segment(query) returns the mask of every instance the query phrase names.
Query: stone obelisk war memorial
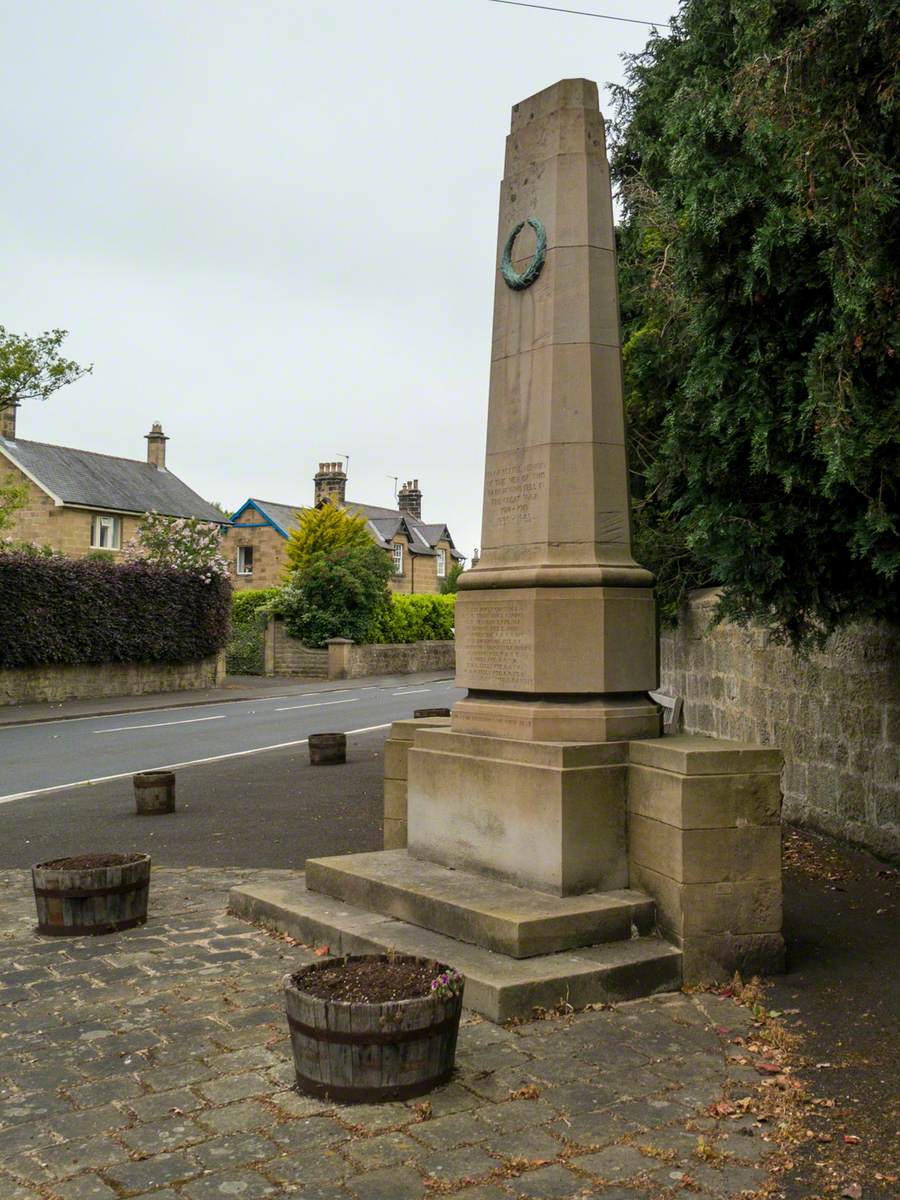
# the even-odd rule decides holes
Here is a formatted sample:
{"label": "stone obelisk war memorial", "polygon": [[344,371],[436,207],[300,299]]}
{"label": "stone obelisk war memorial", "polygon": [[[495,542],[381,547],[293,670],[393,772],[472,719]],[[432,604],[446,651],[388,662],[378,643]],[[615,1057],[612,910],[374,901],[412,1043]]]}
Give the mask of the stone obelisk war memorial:
{"label": "stone obelisk war memorial", "polygon": [[231,894],[234,909],[341,953],[395,950],[433,956],[466,975],[466,1004],[496,1021],[531,1013],[533,1007],[622,1000],[698,982],[781,968],[781,754],[774,748],[662,732],[661,708],[647,694],[658,686],[658,641],[652,575],[632,558],[613,215],[604,130],[595,83],[577,79],[561,81],[513,107],[499,206],[481,560],[460,578],[456,624],[458,685],[468,690],[450,717],[396,723],[386,747],[386,825],[392,850],[307,861],[306,875],[289,885],[244,888]]}

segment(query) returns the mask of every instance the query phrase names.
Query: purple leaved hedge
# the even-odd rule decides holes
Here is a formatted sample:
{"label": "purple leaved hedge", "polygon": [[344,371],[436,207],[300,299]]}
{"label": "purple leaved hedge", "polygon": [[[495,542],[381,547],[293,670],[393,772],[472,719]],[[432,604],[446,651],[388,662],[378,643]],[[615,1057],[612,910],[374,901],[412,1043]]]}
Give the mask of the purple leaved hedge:
{"label": "purple leaved hedge", "polygon": [[140,561],[120,565],[104,561],[37,556],[26,553],[0,553],[0,667],[29,667],[56,664],[76,665],[121,662],[187,662],[213,655],[225,646],[229,632],[231,584],[227,580],[215,577],[208,583],[192,572],[156,567]]}

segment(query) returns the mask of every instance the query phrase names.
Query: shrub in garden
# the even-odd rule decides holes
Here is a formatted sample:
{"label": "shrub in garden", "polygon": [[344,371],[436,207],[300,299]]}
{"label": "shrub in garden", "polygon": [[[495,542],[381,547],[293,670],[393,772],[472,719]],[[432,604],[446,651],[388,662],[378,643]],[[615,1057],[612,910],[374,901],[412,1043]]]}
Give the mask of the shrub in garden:
{"label": "shrub in garden", "polygon": [[366,642],[389,644],[436,640],[452,640],[454,636],[455,595],[405,594],[395,594],[376,612]]}
{"label": "shrub in garden", "polygon": [[249,588],[234,592],[232,599],[232,622],[233,626],[248,624],[253,622],[259,614],[260,609],[268,609],[279,595],[281,591],[281,587],[271,587],[267,588]]}
{"label": "shrub in garden", "polygon": [[267,617],[281,589],[277,587],[260,589],[245,589],[234,593],[232,597],[232,616],[231,635],[226,654],[226,670],[231,674],[261,674],[264,669],[264,634]]}
{"label": "shrub in garden", "polygon": [[80,665],[119,662],[188,662],[215,654],[224,646],[228,636],[231,588],[228,579],[137,561],[120,565],[101,561],[1,551],[0,556],[0,611],[4,630],[0,642],[0,669],[58,664]]}
{"label": "shrub in garden", "polygon": [[345,637],[357,642],[365,640],[377,611],[387,602],[387,581],[393,570],[392,561],[368,538],[368,545],[344,547],[314,558],[306,568],[295,572],[282,591],[278,602],[287,633],[310,647],[323,647],[330,637]]}
{"label": "shrub in garden", "polygon": [[368,531],[366,518],[327,502],[319,508],[301,510],[297,524],[290,533],[285,552],[285,576],[288,580],[294,572],[304,570],[320,557],[339,549],[365,548],[373,543]]}

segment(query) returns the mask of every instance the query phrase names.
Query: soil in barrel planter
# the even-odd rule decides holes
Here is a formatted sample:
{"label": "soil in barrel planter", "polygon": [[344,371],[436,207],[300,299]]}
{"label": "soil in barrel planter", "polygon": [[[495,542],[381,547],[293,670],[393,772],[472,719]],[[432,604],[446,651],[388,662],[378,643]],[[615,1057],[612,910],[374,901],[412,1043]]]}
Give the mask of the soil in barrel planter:
{"label": "soil in barrel planter", "polygon": [[445,968],[434,962],[423,962],[417,959],[407,960],[400,958],[392,961],[373,959],[321,965],[312,970],[302,970],[292,975],[292,981],[301,991],[321,999],[344,1002],[384,1003],[426,996],[432,993],[431,983]]}
{"label": "soil in barrel planter", "polygon": [[67,857],[51,860],[38,864],[39,869],[60,870],[78,870],[112,866],[124,866],[141,860],[144,856],[139,853],[124,854],[120,853],[98,853]]}

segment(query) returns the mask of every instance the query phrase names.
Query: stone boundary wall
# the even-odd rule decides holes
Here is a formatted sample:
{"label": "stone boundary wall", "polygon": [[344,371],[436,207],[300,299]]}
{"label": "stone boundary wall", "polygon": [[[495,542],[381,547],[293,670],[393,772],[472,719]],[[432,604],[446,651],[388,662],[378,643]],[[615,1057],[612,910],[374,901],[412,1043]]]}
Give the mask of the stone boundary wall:
{"label": "stone boundary wall", "polygon": [[224,651],[217,655],[184,664],[158,663],[113,663],[97,665],[63,665],[27,668],[0,669],[0,705],[40,702],[58,702],[71,699],[89,699],[218,687],[225,680]]}
{"label": "stone boundary wall", "polygon": [[900,859],[900,629],[886,625],[856,625],[834,634],[823,650],[804,658],[771,641],[763,630],[726,624],[708,628],[717,593],[712,588],[694,594],[682,612],[677,630],[663,631],[661,642],[661,690],[684,698],[683,727],[685,731],[779,747],[786,757],[783,779],[784,819],[856,842],[891,860]]}
{"label": "stone boundary wall", "polygon": [[264,649],[264,674],[269,675],[296,675],[309,678],[325,679],[329,678],[328,649],[311,649],[289,636],[285,630],[283,620],[276,618],[268,620],[265,632]]}
{"label": "stone boundary wall", "polygon": [[332,675],[332,678],[355,678],[376,675],[388,675],[443,670],[453,671],[455,667],[455,643],[451,641],[422,641],[417,643],[350,645],[347,649],[347,675]]}

